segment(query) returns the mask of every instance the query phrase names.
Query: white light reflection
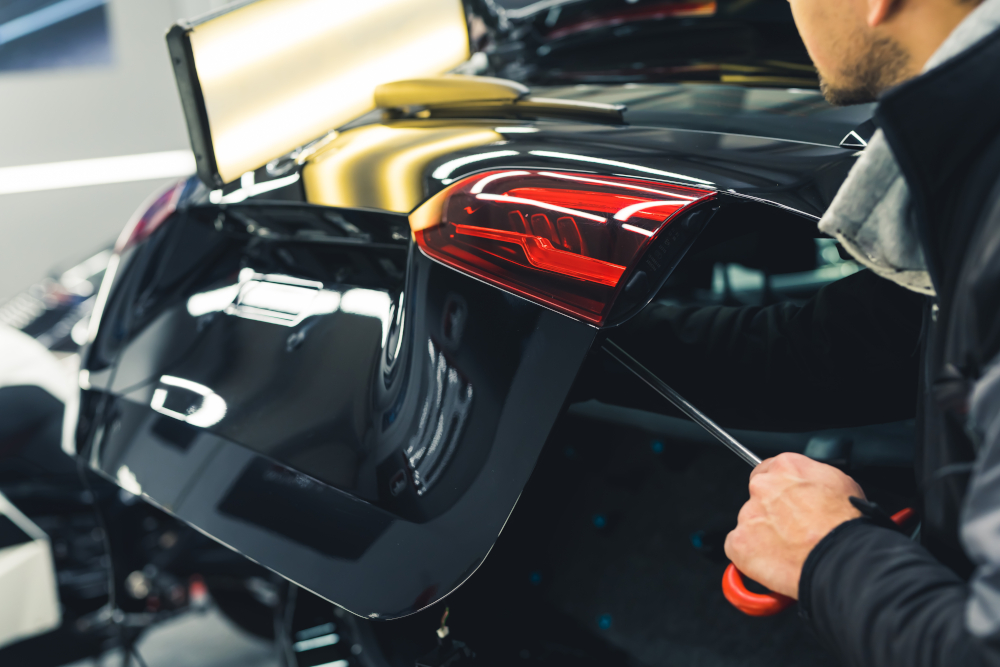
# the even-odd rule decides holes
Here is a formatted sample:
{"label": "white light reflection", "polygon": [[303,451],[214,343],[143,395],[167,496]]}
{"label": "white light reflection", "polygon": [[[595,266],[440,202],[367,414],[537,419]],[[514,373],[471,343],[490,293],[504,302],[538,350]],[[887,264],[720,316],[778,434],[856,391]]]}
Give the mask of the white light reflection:
{"label": "white light reflection", "polygon": [[477,199],[491,201],[500,201],[504,202],[525,204],[534,206],[545,209],[577,216],[603,223],[608,222],[605,218],[580,211],[530,199],[503,195],[496,195],[483,193],[477,195]]}
{"label": "white light reflection", "polygon": [[111,288],[115,278],[120,262],[120,255],[114,252],[110,259],[100,286],[90,318],[87,339],[88,343],[93,343],[96,337]]}
{"label": "white light reflection", "polygon": [[116,480],[119,486],[126,491],[139,497],[142,493],[142,489],[135,475],[127,465],[121,465],[117,471],[116,476]]}
{"label": "white light reflection", "polygon": [[218,289],[192,295],[187,302],[187,310],[192,317],[199,317],[214,312],[221,312],[235,300],[239,293],[240,285],[235,284]]}
{"label": "white light reflection", "polygon": [[164,375],[159,380],[160,384],[183,389],[201,396],[201,405],[197,407],[192,406],[184,413],[165,408],[169,390],[162,387],[155,389],[151,400],[150,407],[157,412],[202,428],[213,426],[223,419],[228,408],[223,398],[209,388],[196,382],[177,377]]}
{"label": "white light reflection", "polygon": [[251,171],[242,175],[240,181],[242,187],[224,196],[222,190],[214,190],[209,193],[209,199],[212,204],[229,203],[239,203],[250,197],[256,196],[297,182],[300,178],[300,173],[295,173],[289,176],[259,183],[255,183],[255,174]]}
{"label": "white light reflection", "polygon": [[302,652],[312,650],[318,648],[337,644],[340,640],[340,635],[333,633],[317,637],[299,641],[293,644],[293,650],[296,652]]}
{"label": "white light reflection", "polygon": [[[339,312],[375,318],[381,322],[381,341],[384,348],[393,315],[392,300],[387,292],[362,288],[353,288],[342,291],[324,289],[322,283],[274,274],[256,274],[253,269],[246,268],[240,271],[240,283],[193,295],[187,300],[187,310],[191,316],[197,317],[214,312],[224,312],[228,315],[290,327],[296,326],[310,316],[333,314]],[[402,311],[402,300],[400,306],[400,319]]]}
{"label": "white light reflection", "polygon": [[497,127],[493,129],[498,133],[504,134],[517,133],[536,133],[540,131],[539,128],[523,126],[512,126],[508,127]]}
{"label": "white light reflection", "polygon": [[530,175],[530,172],[526,171],[510,171],[494,174],[486,177],[480,180],[471,188],[470,192],[474,194],[481,193],[487,184],[503,178],[520,175]]}
{"label": "white light reflection", "polygon": [[637,203],[626,207],[620,210],[614,215],[614,219],[621,221],[628,220],[633,214],[646,209],[662,206],[683,206],[689,203],[685,201],[667,200],[669,201],[657,201]]}
{"label": "white light reflection", "polygon": [[[399,303],[396,312],[396,325],[398,329],[398,333],[395,347],[391,359],[398,359],[404,337],[405,319],[404,301],[405,297],[405,291],[400,292]],[[387,331],[384,327],[383,332],[383,338],[387,338]]]}
{"label": "white light reflection", "polygon": [[508,150],[502,150],[462,157],[446,162],[435,169],[432,173],[433,178],[441,180],[448,178],[455,170],[465,165],[484,160],[518,155],[520,151]]}
{"label": "white light reflection", "polygon": [[604,180],[543,171],[539,175],[555,178],[563,179],[627,189],[654,193],[660,195],[673,197],[681,199],[695,200],[699,197],[682,195],[658,190],[652,188],[612,182]]}
{"label": "white light reflection", "polygon": [[319,291],[317,286],[294,285],[266,279],[250,281],[241,286],[238,303],[234,314],[244,314],[248,308],[268,312],[285,319],[301,321],[302,317],[308,310]]}
{"label": "white light reflection", "polygon": [[587,156],[548,151],[530,151],[529,153],[536,156],[579,161],[632,170],[696,183],[715,187],[713,182],[675,173],[650,168],[623,162]]}
{"label": "white light reflection", "polygon": [[653,236],[653,232],[644,229],[628,224],[624,224],[620,227],[625,230],[635,232],[649,237]]}

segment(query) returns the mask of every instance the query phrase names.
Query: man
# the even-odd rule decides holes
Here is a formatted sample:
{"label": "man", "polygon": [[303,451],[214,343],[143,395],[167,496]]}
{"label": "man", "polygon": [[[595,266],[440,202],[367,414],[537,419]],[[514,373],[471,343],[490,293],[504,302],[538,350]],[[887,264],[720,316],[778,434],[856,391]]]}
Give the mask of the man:
{"label": "man", "polygon": [[[892,529],[852,479],[837,469],[791,453],[764,461],[750,476],[750,496],[725,544],[727,555],[743,573],[774,591],[798,599],[800,612],[848,664],[862,667],[1000,664],[1000,0],[790,0],[797,26],[821,76],[824,94],[834,105],[880,101],[874,118],[879,128],[819,224],[869,269],[826,287],[804,306],[684,308],[655,303],[612,337],[724,424],[749,428],[804,429],[886,422],[911,416],[916,401],[919,432],[916,461],[922,523],[919,543]],[[650,406],[646,397],[609,378],[606,371],[592,393],[611,402]]]}
{"label": "man", "polygon": [[[1000,230],[1000,0],[790,0],[797,25],[822,79],[824,95],[835,105],[880,100],[875,117],[879,130],[819,225],[873,271],[913,291],[932,296],[931,315],[924,342],[919,417],[918,479],[923,495],[923,521],[930,538],[926,548],[866,517],[849,499],[865,497],[859,485],[839,470],[790,453],[766,461],[750,475],[750,496],[726,542],[726,553],[741,571],[775,591],[799,599],[802,613],[850,665],[1000,665]],[[962,569],[959,545],[976,566],[968,584],[940,560]]]}

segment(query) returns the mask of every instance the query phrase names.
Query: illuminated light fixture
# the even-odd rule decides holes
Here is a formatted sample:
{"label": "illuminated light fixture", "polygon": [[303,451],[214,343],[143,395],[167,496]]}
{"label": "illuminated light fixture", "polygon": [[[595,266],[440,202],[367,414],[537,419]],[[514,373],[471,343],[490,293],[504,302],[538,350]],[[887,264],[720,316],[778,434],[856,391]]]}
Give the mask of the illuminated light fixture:
{"label": "illuminated light fixture", "polygon": [[486,185],[500,179],[515,176],[531,174],[530,172],[524,171],[511,171],[507,172],[496,173],[479,180],[471,189],[470,193],[477,194],[482,192]]}
{"label": "illuminated light fixture", "polygon": [[195,160],[190,150],[179,150],[162,152],[6,167],[0,168],[0,195],[41,191],[189,176],[195,172]]}
{"label": "illuminated light fixture", "polygon": [[544,209],[576,216],[602,223],[606,223],[607,219],[605,218],[581,211],[552,204],[537,200],[511,196],[481,193],[476,196],[477,199],[488,201],[493,201],[525,204]]}
{"label": "illuminated light fixture", "polygon": [[654,193],[659,195],[670,196],[680,199],[694,200],[698,197],[681,195],[667,192],[647,187],[614,183],[596,178],[591,178],[572,175],[571,174],[542,171],[540,175],[556,178],[606,186],[625,188],[626,189]]}
{"label": "illuminated light fixture", "polygon": [[200,175],[205,182],[217,188],[374,109],[374,89],[391,81],[440,75],[454,68],[469,58],[468,32],[461,0],[258,0],[173,27],[167,37]]}
{"label": "illuminated light fixture", "polygon": [[692,182],[704,186],[715,186],[713,182],[684,175],[650,168],[623,162],[588,156],[540,150],[528,152],[532,155],[543,157],[548,157],[566,160],[572,160],[586,162],[611,167],[622,168],[664,177]]}
{"label": "illuminated light fixture", "polygon": [[654,232],[650,231],[628,224],[624,224],[620,227],[625,230],[635,232],[649,237],[653,236]]}
{"label": "illuminated light fixture", "polygon": [[514,150],[501,150],[457,158],[441,165],[432,172],[432,177],[439,180],[447,178],[457,169],[463,166],[483,160],[514,156],[520,153]]}
{"label": "illuminated light fixture", "polygon": [[498,127],[494,128],[495,131],[502,134],[531,133],[536,133],[540,131],[539,128],[523,126],[511,126],[507,127]]}
{"label": "illuminated light fixture", "polygon": [[100,7],[106,4],[106,0],[61,0],[30,13],[15,18],[0,25],[0,45],[5,44],[51,26],[95,8]]}
{"label": "illuminated light fixture", "polygon": [[[583,178],[559,172],[497,170],[466,176],[434,195],[408,217],[419,250],[435,261],[557,311],[598,326],[604,324],[619,293],[648,250],[657,258],[643,271],[669,271],[700,231],[697,223],[680,225],[676,234],[659,234],[683,211],[717,197],[714,191],[618,176]],[[645,228],[623,222],[632,215],[642,219]],[[690,220],[705,218],[704,214],[692,213]],[[481,191],[486,189],[500,190],[501,194]]]}
{"label": "illuminated light fixture", "polygon": [[162,387],[155,389],[149,406],[155,411],[195,426],[205,428],[215,425],[224,418],[227,410],[227,405],[223,398],[207,387],[192,381],[172,376],[165,375],[160,378],[159,383],[168,387],[174,387],[194,393],[201,397],[201,405],[186,412],[179,412],[165,407],[169,394],[169,389]]}
{"label": "illuminated light fixture", "polygon": [[690,202],[685,201],[671,200],[666,201],[660,201],[644,202],[633,204],[622,209],[614,215],[614,219],[621,221],[626,221],[635,213],[652,208],[664,206],[683,206]]}

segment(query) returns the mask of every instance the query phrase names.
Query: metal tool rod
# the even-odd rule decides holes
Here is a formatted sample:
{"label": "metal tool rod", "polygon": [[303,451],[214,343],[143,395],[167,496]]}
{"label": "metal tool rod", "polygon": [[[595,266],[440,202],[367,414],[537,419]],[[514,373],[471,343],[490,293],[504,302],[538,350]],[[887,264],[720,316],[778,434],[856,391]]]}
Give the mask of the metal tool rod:
{"label": "metal tool rod", "polygon": [[682,412],[710,433],[750,466],[755,467],[761,463],[761,459],[683,397],[620,347],[612,341],[606,340],[603,344],[603,348],[609,355],[642,380]]}

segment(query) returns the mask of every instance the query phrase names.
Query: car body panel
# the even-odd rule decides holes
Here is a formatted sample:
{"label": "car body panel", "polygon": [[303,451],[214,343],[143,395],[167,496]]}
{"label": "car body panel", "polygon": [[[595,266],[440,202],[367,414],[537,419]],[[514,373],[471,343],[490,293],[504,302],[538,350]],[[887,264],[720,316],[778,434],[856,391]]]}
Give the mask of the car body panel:
{"label": "car body panel", "polygon": [[833,146],[740,134],[637,126],[619,126],[540,120],[530,123],[500,120],[393,120],[347,129],[303,167],[303,181],[309,202],[329,206],[363,207],[407,213],[453,180],[489,168],[540,168],[627,175],[747,195],[818,217],[825,210],[853,162],[857,152]]}
{"label": "car body panel", "polygon": [[[462,584],[488,555],[529,477],[600,330],[428,258],[412,240],[406,215],[451,183],[481,171],[511,168],[626,176],[714,191],[703,207],[648,246],[663,252],[670,235],[692,244],[717,210],[730,230],[782,219],[773,229],[805,239],[803,271],[815,267],[815,221],[827,208],[858,154],[838,146],[840,139],[869,116],[870,109],[834,110],[820,100],[818,92],[675,83],[534,87],[531,95],[582,104],[549,104],[450,110],[451,118],[427,108],[397,108],[367,115],[251,173],[211,192],[190,181],[173,216],[133,248],[118,247],[102,284],[85,359],[76,451],[92,468],[231,548],[354,613],[383,620],[405,616],[433,604]],[[624,285],[610,323],[619,325],[649,302],[691,245],[665,261],[642,291]],[[629,105],[625,114],[585,114],[578,110],[590,103]],[[571,47],[586,47],[587,35],[566,35]],[[515,39],[506,34],[513,53],[532,41]],[[502,60],[497,43],[485,61]],[[659,264],[653,250],[639,261]],[[780,71],[809,66],[789,61]]]}
{"label": "car body panel", "polygon": [[77,447],[93,468],[241,553],[358,615],[386,619],[404,616],[434,603],[459,586],[485,558],[515,504],[597,334],[597,329],[430,260],[408,239],[406,213],[454,180],[487,168],[514,167],[625,175],[720,191],[720,200],[796,211],[804,229],[826,208],[856,155],[839,147],[738,134],[551,120],[399,119],[370,123],[345,131],[306,162],[300,174],[308,203],[208,203],[207,191],[189,188],[178,212],[143,244],[122,254],[86,369],[90,388],[83,397]]}
{"label": "car body panel", "polygon": [[[213,222],[196,211],[165,226],[156,244],[141,247],[125,260],[103,323],[104,332],[128,325],[122,314],[135,313],[135,284],[183,254],[197,268],[158,297],[157,314],[124,339],[110,364],[101,370],[93,354],[77,447],[93,468],[243,554],[357,614],[374,618],[397,618],[432,604],[461,584],[487,555],[527,480],[597,329],[507,294],[427,259],[408,244],[305,242],[243,234],[215,234],[212,242],[189,247],[181,242]],[[339,271],[345,280],[336,283],[338,254],[347,252],[398,262],[396,271],[377,279],[361,271]],[[310,297],[314,308],[290,311]]]}

